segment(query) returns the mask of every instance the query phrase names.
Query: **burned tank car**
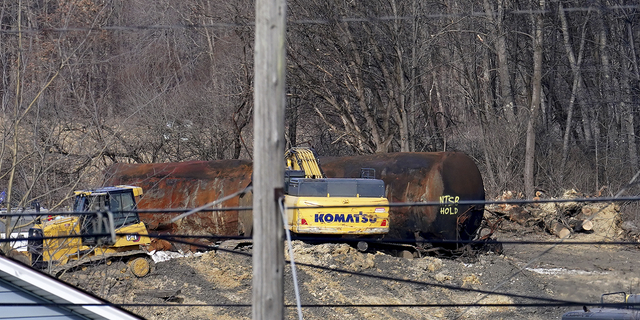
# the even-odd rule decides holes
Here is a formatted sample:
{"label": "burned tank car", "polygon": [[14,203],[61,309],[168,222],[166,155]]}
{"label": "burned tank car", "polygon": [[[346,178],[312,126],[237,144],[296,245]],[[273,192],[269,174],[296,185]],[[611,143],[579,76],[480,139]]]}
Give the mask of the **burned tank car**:
{"label": "burned tank car", "polygon": [[[216,161],[195,161],[176,163],[133,164],[114,164],[106,169],[104,185],[111,185],[128,184],[143,187],[143,194],[138,205],[139,210],[154,209],[182,209],[198,207],[234,193],[247,187],[251,180],[252,162],[245,160],[220,160]],[[243,233],[242,216],[247,220],[251,220],[251,213],[244,211],[217,211],[215,212],[201,212],[180,220],[174,223],[168,223],[171,218],[180,214],[148,213],[141,212],[140,217],[147,225],[150,230],[168,232],[174,234],[236,236]],[[251,201],[243,197],[234,197],[214,207],[227,207],[251,206]]]}
{"label": "burned tank car", "polygon": [[[458,204],[461,200],[484,200],[484,190],[480,174],[474,162],[463,153],[445,152],[441,153],[393,153],[346,157],[325,157],[320,159],[320,163],[327,177],[360,177],[362,168],[375,168],[375,177],[384,180],[386,187],[386,196],[390,202],[441,202],[440,206],[394,207],[390,210],[390,232],[387,239],[413,239],[419,236],[425,239],[466,240],[471,238],[480,224],[483,213],[483,205],[474,206]],[[132,164],[115,164],[106,169],[104,185],[132,184],[143,188],[144,193],[138,209],[195,208],[243,189],[251,182],[252,162],[245,160],[218,160],[214,161],[195,161],[178,163]],[[150,230],[193,235],[215,234],[224,236],[251,235],[252,216],[250,211],[219,211],[198,213],[172,224],[167,223],[175,214],[140,213],[140,217]],[[233,198],[215,207],[252,207],[252,197],[251,193]]]}
{"label": "burned tank car", "polygon": [[411,239],[421,237],[425,239],[442,240],[471,240],[482,222],[484,206],[480,204],[459,204],[460,201],[485,201],[485,193],[482,179],[479,171],[472,159],[463,153],[455,152],[440,152],[438,153],[395,153],[342,157],[321,157],[320,163],[327,177],[360,177],[362,168],[375,168],[375,178],[384,180],[386,187],[386,195],[390,203],[405,202],[439,202],[440,206],[430,206],[394,207],[390,208],[390,231],[385,239]]}

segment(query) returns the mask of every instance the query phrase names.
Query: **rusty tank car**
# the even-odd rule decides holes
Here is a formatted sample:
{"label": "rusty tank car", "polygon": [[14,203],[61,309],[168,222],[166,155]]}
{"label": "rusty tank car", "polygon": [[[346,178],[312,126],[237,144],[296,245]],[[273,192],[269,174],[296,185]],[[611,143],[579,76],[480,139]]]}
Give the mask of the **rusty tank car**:
{"label": "rusty tank car", "polygon": [[480,173],[474,162],[465,153],[453,152],[438,152],[436,153],[397,153],[379,154],[345,157],[326,157],[320,159],[326,175],[334,177],[357,177],[363,167],[375,169],[376,177],[383,180],[386,186],[386,196],[390,203],[407,202],[439,202],[439,206],[406,206],[390,208],[390,231],[386,238],[397,239],[413,239],[417,237],[434,240],[471,240],[482,221],[484,205],[460,204],[459,201],[485,201],[484,187]]}
{"label": "rusty tank car", "polygon": [[[141,220],[145,222],[150,231],[160,231],[173,234],[235,236],[244,234],[241,220],[243,215],[247,216],[246,221],[251,218],[250,213],[234,211],[201,212],[179,220],[174,223],[168,223],[171,219],[180,214],[151,213],[143,211],[154,209],[182,209],[198,207],[234,193],[247,187],[251,181],[252,162],[245,160],[220,160],[216,161],[193,161],[177,163],[129,164],[118,163],[106,168],[104,185],[111,185],[128,184],[142,187],[144,193],[138,204]],[[251,206],[251,201],[245,197],[234,197],[215,207],[228,207]]]}
{"label": "rusty tank car", "polygon": [[[390,230],[384,239],[470,240],[475,235],[483,216],[483,206],[458,203],[462,201],[484,201],[485,195],[481,175],[475,163],[465,154],[456,152],[438,152],[434,153],[394,153],[341,157],[321,157],[320,162],[327,177],[360,177],[362,168],[375,168],[375,177],[384,180],[386,187],[386,196],[392,204],[400,202],[439,202],[437,206],[406,206],[389,208]],[[104,185],[130,184],[141,186],[145,193],[139,204],[139,209],[183,208],[194,208],[242,190],[251,183],[252,163],[246,160],[219,160],[215,161],[193,161],[180,163],[130,164],[114,164],[106,170]],[[219,211],[199,213],[171,224],[166,223],[175,215],[141,213],[140,217],[152,231],[162,227],[164,231],[177,234],[234,236],[251,234],[252,217],[250,211]],[[252,203],[251,194],[240,197],[236,197],[222,203],[217,207],[250,207]]]}

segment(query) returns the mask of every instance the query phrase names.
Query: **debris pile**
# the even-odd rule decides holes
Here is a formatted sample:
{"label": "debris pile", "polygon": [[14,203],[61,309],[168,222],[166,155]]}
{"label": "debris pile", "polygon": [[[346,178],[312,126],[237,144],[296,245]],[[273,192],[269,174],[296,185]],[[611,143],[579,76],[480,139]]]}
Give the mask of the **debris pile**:
{"label": "debris pile", "polygon": [[[581,201],[570,201],[574,199],[589,199],[584,195],[572,189],[567,191],[559,198],[545,198],[543,193],[537,191],[535,199],[541,203],[511,204],[500,204],[487,206],[487,211],[500,219],[504,219],[515,222],[524,227],[538,227],[560,238],[566,238],[575,233],[583,233],[595,235],[602,239],[618,239],[622,234],[620,215],[620,206],[612,203],[593,203]],[[507,190],[497,201],[514,200],[515,196],[513,192]],[[544,200],[560,200],[557,202],[544,202]]]}

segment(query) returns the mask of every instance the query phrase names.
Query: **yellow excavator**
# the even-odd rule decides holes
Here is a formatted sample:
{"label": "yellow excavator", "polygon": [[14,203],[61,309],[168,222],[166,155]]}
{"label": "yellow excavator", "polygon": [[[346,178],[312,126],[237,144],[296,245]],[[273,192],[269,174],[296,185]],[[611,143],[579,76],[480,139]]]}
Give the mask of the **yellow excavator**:
{"label": "yellow excavator", "polygon": [[131,273],[138,277],[143,277],[151,271],[152,264],[147,253],[146,248],[150,243],[147,230],[136,211],[139,198],[143,193],[142,188],[135,186],[121,186],[75,191],[75,198],[73,211],[79,215],[61,216],[50,216],[45,219],[41,218],[39,223],[29,230],[28,250],[33,266],[42,269],[46,269],[53,274],[59,275],[65,271],[89,263],[96,263],[103,262],[108,264],[115,260],[121,260],[126,262]]}
{"label": "yellow excavator", "polygon": [[[287,225],[290,231],[299,234],[364,236],[373,235],[383,235],[389,232],[389,222],[388,201],[385,197],[385,186],[382,180],[370,178],[326,178],[320,166],[318,157],[314,150],[310,148],[297,147],[289,150],[285,153],[285,202],[287,217]],[[368,177],[372,177],[376,174],[369,173]]]}

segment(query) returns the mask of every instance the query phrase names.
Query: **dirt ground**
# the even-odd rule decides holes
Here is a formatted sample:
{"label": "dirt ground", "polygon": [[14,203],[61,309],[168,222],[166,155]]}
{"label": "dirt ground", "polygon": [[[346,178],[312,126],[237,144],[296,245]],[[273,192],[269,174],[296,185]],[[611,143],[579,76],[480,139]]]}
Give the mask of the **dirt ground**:
{"label": "dirt ground", "polygon": [[[452,290],[456,288],[501,292],[514,295],[597,303],[602,293],[619,291],[640,292],[640,274],[635,266],[640,259],[639,247],[618,245],[575,245],[575,241],[606,241],[619,240],[620,233],[576,233],[559,245],[515,244],[508,242],[520,240],[553,242],[559,239],[537,227],[528,227],[504,220],[492,238],[504,242],[502,253],[486,252],[474,256],[456,259],[431,257],[403,258],[379,251],[363,253],[346,244],[310,244],[299,241],[293,243],[301,300],[304,319],[340,320],[360,319],[560,319],[563,313],[582,307],[521,307],[499,306],[477,307],[440,307],[423,305],[484,303],[493,304],[528,303],[546,303],[514,296],[488,295],[468,290]],[[148,304],[144,306],[128,306],[129,310],[147,319],[251,319],[252,266],[250,246],[240,249],[241,254],[218,251],[212,251],[157,263],[153,272],[144,278],[135,278],[126,273],[124,263],[98,266],[65,274],[61,279],[94,293],[116,304]],[[287,319],[297,319],[291,269],[287,264],[285,275],[285,298]],[[208,304],[216,306],[203,307],[194,305]],[[378,308],[370,305],[387,305]],[[330,270],[310,266],[321,266]]]}

